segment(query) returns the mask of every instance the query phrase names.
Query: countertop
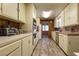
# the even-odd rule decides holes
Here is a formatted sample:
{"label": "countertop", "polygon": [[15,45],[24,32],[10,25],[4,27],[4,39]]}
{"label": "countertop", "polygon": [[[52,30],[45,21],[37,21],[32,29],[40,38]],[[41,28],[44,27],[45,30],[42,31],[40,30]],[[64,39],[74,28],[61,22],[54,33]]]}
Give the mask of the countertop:
{"label": "countertop", "polygon": [[31,33],[24,33],[26,34],[22,34],[10,36],[0,36],[0,47],[2,47],[9,44],[18,40],[24,39],[23,38],[28,36],[33,34]]}
{"label": "countertop", "polygon": [[59,32],[59,34],[63,34],[71,36],[79,36],[79,32],[70,32],[67,31],[63,32]]}
{"label": "countertop", "polygon": [[77,56],[79,56],[79,52],[75,52],[73,53]]}

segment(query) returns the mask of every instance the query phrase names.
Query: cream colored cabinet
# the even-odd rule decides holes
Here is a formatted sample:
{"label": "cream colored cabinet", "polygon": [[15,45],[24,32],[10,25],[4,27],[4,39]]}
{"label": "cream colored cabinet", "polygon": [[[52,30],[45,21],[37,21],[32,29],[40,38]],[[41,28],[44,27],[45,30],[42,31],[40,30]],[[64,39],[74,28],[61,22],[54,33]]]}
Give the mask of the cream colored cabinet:
{"label": "cream colored cabinet", "polygon": [[32,54],[33,50],[33,44],[32,46],[33,42],[32,44],[33,39],[32,41],[32,35],[30,35],[29,38],[29,43],[28,41],[29,45],[29,56]]}
{"label": "cream colored cabinet", "polygon": [[64,42],[64,38],[63,35],[59,35],[59,45],[63,50],[64,48],[64,44],[63,46]]}
{"label": "cream colored cabinet", "polygon": [[0,15],[1,13],[1,2],[0,4]]}
{"label": "cream colored cabinet", "polygon": [[28,44],[28,39],[30,38],[27,37],[23,39],[22,40],[22,56],[28,56],[29,51],[28,47],[29,49]]}
{"label": "cream colored cabinet", "polygon": [[69,3],[70,9],[70,23],[68,24],[73,25],[75,25],[79,23],[78,20],[78,12],[79,14],[78,10],[79,12],[78,8],[78,4],[76,3],[71,3],[70,5]]}
{"label": "cream colored cabinet", "polygon": [[71,47],[69,42],[70,42],[67,35],[61,34],[59,34],[59,45],[67,55],[73,55],[70,53],[74,53],[71,51]]}
{"label": "cream colored cabinet", "polygon": [[54,27],[58,28],[59,27],[58,22],[58,18],[57,16],[54,22]]}
{"label": "cream colored cabinet", "polygon": [[70,24],[70,6],[68,5],[65,9],[65,26],[69,26]]}
{"label": "cream colored cabinet", "polygon": [[51,35],[52,33],[52,38],[56,43],[57,35],[55,31],[54,31],[52,31]]}
{"label": "cream colored cabinet", "polygon": [[78,25],[79,23],[78,14],[79,16],[78,12],[79,14],[79,9],[78,11],[79,7],[78,9],[79,4],[75,3],[70,3],[65,9],[65,26],[76,25]]}
{"label": "cream colored cabinet", "polygon": [[[10,44],[11,44],[4,46],[0,48],[0,56],[16,55],[17,54],[18,56],[21,55],[20,51],[21,52],[21,41],[20,40]],[[20,50],[17,50],[19,48]],[[19,51],[19,52],[16,52]],[[16,50],[17,50],[17,51]],[[14,52],[15,51],[15,52]]]}
{"label": "cream colored cabinet", "polygon": [[19,20],[25,23],[26,23],[25,14],[25,10],[26,12],[25,8],[25,4],[21,3],[19,3]]}
{"label": "cream colored cabinet", "polygon": [[26,23],[27,21],[26,27],[23,28],[26,28],[28,32],[32,32],[33,27],[32,29],[33,23],[33,19],[37,19],[35,18],[36,16],[34,15],[37,15],[33,13],[35,12],[36,14],[35,10],[36,12],[34,5],[29,3],[30,4],[26,4]]}
{"label": "cream colored cabinet", "polygon": [[19,47],[10,54],[7,56],[21,56],[21,47]]}
{"label": "cream colored cabinet", "polygon": [[55,27],[58,28],[60,27],[61,29],[64,25],[64,21],[65,15],[64,17],[64,12],[63,10],[57,18],[56,16],[55,23]]}
{"label": "cream colored cabinet", "polygon": [[59,34],[59,45],[67,55],[74,55],[74,52],[79,52],[79,45],[78,47],[79,43],[79,39],[78,41],[79,37],[79,36],[70,36],[62,34]]}
{"label": "cream colored cabinet", "polygon": [[25,56],[30,56],[32,52],[32,35],[30,35],[28,36],[23,39],[22,40],[22,55]]}
{"label": "cream colored cabinet", "polygon": [[2,15],[3,15],[13,19],[18,20],[18,4],[16,3],[3,3],[2,6],[2,12],[3,10]]}
{"label": "cream colored cabinet", "polygon": [[65,14],[64,9],[60,14],[60,27],[64,27],[65,23],[64,25],[65,18]]}

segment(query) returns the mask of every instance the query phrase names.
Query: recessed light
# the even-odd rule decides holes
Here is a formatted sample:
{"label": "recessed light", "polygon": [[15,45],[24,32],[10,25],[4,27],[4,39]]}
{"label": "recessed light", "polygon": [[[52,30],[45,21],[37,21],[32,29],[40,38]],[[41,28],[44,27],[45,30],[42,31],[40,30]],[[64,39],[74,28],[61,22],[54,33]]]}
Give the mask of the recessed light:
{"label": "recessed light", "polygon": [[42,13],[42,17],[47,18],[51,15],[52,11],[43,11]]}

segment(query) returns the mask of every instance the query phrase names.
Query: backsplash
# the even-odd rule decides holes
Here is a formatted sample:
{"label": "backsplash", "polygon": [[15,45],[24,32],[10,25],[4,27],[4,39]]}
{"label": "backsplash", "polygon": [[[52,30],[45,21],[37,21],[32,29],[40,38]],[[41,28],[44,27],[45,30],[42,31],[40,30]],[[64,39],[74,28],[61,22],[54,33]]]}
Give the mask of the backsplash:
{"label": "backsplash", "polygon": [[65,31],[77,32],[79,32],[79,25],[75,25],[77,26],[73,26],[65,27]]}
{"label": "backsplash", "polygon": [[7,27],[9,24],[12,28],[13,27],[18,29],[20,26],[20,24],[15,22],[5,20],[1,19],[0,20],[0,28]]}

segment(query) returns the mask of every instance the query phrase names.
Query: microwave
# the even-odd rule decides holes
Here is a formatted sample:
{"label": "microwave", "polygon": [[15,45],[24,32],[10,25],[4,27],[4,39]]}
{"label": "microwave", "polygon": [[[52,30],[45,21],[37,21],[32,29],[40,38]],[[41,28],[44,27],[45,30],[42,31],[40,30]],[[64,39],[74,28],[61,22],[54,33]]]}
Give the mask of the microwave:
{"label": "microwave", "polygon": [[17,29],[15,28],[0,28],[0,36],[5,36],[16,35],[17,33]]}

